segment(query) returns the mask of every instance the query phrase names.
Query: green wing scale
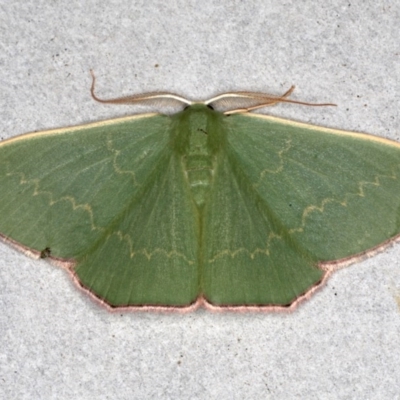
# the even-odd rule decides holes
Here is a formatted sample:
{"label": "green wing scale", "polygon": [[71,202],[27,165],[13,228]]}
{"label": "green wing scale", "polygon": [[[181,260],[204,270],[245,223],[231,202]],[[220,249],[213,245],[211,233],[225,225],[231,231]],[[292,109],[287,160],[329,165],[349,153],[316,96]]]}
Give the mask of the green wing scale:
{"label": "green wing scale", "polygon": [[374,249],[400,234],[400,147],[398,143],[367,135],[327,129],[270,117],[250,115],[233,115],[226,118],[227,144],[218,166],[204,222],[205,228],[204,240],[207,251],[205,269],[207,298],[226,304],[242,305],[245,298],[245,304],[278,305],[291,304],[325,279],[338,263],[333,261],[350,262],[349,258],[362,256],[368,249]]}
{"label": "green wing scale", "polygon": [[0,231],[3,239],[22,250],[65,266],[83,289],[109,307],[189,309],[202,305],[214,308],[288,309],[293,307],[320,286],[338,265],[349,263],[394,241],[400,234],[400,143],[368,135],[328,129],[265,116],[241,113],[229,115],[211,109],[204,104],[192,104],[180,113],[170,116],[149,114],[20,136],[0,143]]}
{"label": "green wing scale", "polygon": [[108,122],[23,136],[2,144],[0,148],[0,209],[2,234],[27,248],[39,251],[48,248],[54,258],[75,261],[71,270],[81,285],[112,306],[139,304],[183,305],[193,302],[197,296],[197,281],[198,269],[196,262],[198,241],[191,199],[175,154],[170,151],[169,123],[164,116],[147,116],[116,120]]}

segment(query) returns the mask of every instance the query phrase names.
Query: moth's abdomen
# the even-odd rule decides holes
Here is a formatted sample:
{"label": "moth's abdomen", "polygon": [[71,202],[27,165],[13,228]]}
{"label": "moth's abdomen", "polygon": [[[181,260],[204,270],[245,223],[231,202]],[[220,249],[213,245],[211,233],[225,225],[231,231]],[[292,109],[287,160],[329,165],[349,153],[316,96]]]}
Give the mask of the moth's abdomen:
{"label": "moth's abdomen", "polygon": [[211,184],[212,176],[212,159],[211,155],[207,154],[190,154],[185,157],[185,170],[188,181],[193,197],[193,199],[198,207],[201,208],[204,204],[207,193]]}

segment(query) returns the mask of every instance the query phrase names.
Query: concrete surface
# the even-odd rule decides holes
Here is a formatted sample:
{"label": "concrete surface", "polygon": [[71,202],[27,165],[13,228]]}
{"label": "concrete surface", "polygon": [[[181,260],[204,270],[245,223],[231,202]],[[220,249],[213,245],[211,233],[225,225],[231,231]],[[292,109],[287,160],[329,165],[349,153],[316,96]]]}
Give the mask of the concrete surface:
{"label": "concrete surface", "polygon": [[[70,125],[140,112],[145,108],[96,104],[89,96],[90,67],[98,74],[98,94],[110,96],[156,90],[170,90],[194,99],[202,99],[227,90],[252,90],[282,93],[294,83],[297,89],[292,97],[306,101],[335,102],[338,108],[316,108],[282,105],[264,111],[272,114],[331,127],[365,132],[400,140],[400,47],[399,43],[400,5],[398,1],[334,1],[325,3],[312,1],[127,1],[71,0],[67,2],[41,0],[2,1],[0,5],[0,135],[2,139],[26,132]],[[324,288],[292,314],[216,314],[200,311],[185,315],[150,313],[110,314],[76,289],[65,272],[42,261],[32,260],[0,243],[0,398],[5,399],[315,399],[400,399],[400,244],[375,257],[337,272]]]}

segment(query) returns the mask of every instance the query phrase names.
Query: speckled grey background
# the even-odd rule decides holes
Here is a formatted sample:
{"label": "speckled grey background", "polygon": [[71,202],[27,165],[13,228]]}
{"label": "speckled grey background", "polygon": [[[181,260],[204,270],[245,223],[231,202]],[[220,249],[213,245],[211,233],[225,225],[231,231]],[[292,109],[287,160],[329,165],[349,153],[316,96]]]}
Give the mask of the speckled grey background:
{"label": "speckled grey background", "polygon": [[[272,114],[331,127],[366,132],[400,140],[399,98],[400,94],[400,6],[398,1],[280,1],[163,1],[71,0],[67,2],[42,0],[0,2],[0,138],[5,138],[26,132],[76,124],[144,111],[140,108],[96,104],[91,98],[89,68],[94,68],[98,78],[98,93],[106,97],[144,91],[170,90],[194,99],[202,99],[227,90],[255,90],[281,94],[293,84],[297,87],[293,97],[307,101],[336,102],[337,108],[316,108],[282,105],[266,110]],[[75,288],[65,272],[42,261],[34,261],[0,243],[0,399],[140,399],[155,398],[188,399],[351,399],[400,399],[400,244],[375,257],[337,272],[324,289],[292,314],[215,314],[201,310],[187,315],[147,313],[110,314]]]}

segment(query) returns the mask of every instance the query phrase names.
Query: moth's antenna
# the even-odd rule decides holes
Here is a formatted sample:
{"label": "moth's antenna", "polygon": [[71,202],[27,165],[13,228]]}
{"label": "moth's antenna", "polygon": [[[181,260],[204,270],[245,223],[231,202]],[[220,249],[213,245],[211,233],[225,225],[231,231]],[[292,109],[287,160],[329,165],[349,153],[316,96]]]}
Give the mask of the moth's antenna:
{"label": "moth's antenna", "polygon": [[[230,92],[224,93],[206,101],[205,104],[218,103],[218,102],[227,105],[237,102],[245,105],[242,107],[236,108],[223,112],[226,114],[243,113],[268,106],[271,106],[281,102],[311,106],[336,106],[336,104],[330,103],[313,103],[287,99],[287,98],[294,90],[295,86],[291,86],[283,95],[279,96],[256,92]],[[246,103],[249,104],[247,107]]]}
{"label": "moth's antenna", "polygon": [[92,82],[90,90],[92,98],[96,101],[101,103],[114,104],[131,104],[149,102],[157,102],[161,100],[163,101],[176,102],[182,103],[186,105],[190,105],[194,103],[193,102],[173,93],[165,92],[152,92],[146,93],[127,96],[119,98],[105,99],[100,98],[94,93],[95,89],[95,85],[96,79],[93,70],[89,70],[92,77]]}

